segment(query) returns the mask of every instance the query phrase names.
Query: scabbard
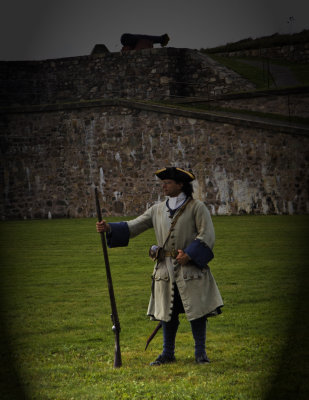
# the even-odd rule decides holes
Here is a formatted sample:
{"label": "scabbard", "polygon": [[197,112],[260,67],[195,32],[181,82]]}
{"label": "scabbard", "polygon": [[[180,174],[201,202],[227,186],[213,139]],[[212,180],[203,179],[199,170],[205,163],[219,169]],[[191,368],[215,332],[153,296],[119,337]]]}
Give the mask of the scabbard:
{"label": "scabbard", "polygon": [[160,321],[152,333],[149,337],[146,344],[145,350],[145,352],[147,348],[151,341],[155,336],[159,330],[162,326],[162,325],[161,321]]}

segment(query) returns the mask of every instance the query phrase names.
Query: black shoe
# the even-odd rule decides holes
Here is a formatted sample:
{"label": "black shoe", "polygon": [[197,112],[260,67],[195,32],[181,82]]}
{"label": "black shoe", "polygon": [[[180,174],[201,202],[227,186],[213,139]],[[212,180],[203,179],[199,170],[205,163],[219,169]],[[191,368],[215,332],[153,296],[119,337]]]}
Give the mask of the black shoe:
{"label": "black shoe", "polygon": [[196,363],[201,364],[210,363],[210,361],[207,356],[208,355],[200,355],[202,356],[197,356],[196,359]]}
{"label": "black shoe", "polygon": [[169,356],[161,354],[160,354],[154,362],[150,363],[150,366],[155,366],[168,363],[171,363],[175,361],[175,356]]}

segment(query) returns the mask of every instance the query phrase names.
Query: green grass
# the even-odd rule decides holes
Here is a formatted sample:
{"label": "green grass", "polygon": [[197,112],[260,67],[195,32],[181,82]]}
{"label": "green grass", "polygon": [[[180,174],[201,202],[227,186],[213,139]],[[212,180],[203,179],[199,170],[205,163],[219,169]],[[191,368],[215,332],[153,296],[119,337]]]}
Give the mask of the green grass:
{"label": "green grass", "polygon": [[[248,80],[256,86],[256,89],[268,89],[268,81],[266,73],[264,73],[262,68],[247,64],[241,61],[244,57],[241,59],[234,57],[229,57],[219,56],[215,54],[207,54],[216,61],[230,69],[234,71]],[[272,82],[270,76],[270,84]],[[259,59],[254,59],[257,60]]]}
{"label": "green grass", "polygon": [[[254,84],[258,90],[269,89],[268,85],[273,86],[273,82],[271,74],[267,75],[267,69],[266,62],[265,58],[255,57],[227,57],[221,56],[214,54],[207,54],[216,61],[239,74]],[[285,66],[289,68],[294,75],[304,87],[309,85],[309,78],[308,76],[309,68],[308,64],[304,64],[295,62],[290,62],[276,59],[276,60],[269,59],[269,63]],[[260,63],[261,67],[250,65],[243,62],[244,60],[255,61]],[[264,72],[263,69],[263,64],[264,66]]]}
{"label": "green grass", "polygon": [[1,348],[3,384],[2,399],[15,399],[22,389],[30,399],[170,399],[214,399],[307,399],[308,321],[307,267],[308,216],[245,216],[240,217],[214,217],[216,235],[215,258],[210,265],[221,291],[225,304],[222,315],[209,320],[207,344],[211,364],[203,366],[194,364],[193,341],[188,321],[182,316],[176,344],[177,363],[156,368],[147,366],[161,352],[162,332],[157,334],[146,353],[144,349],[146,340],[156,324],[145,316],[149,297],[153,264],[147,256],[148,246],[154,242],[154,231],[150,230],[132,240],[128,248],[109,249],[109,254],[121,328],[121,344],[123,368],[113,369],[114,338],[111,330],[110,307],[102,251],[99,238],[94,229],[94,219],[1,222],[1,271],[2,317],[7,335],[3,335]]}
{"label": "green grass", "polygon": [[309,64],[307,63],[301,63],[293,62],[282,60],[271,60],[271,63],[280,65],[288,67],[297,79],[305,86],[309,86]]}

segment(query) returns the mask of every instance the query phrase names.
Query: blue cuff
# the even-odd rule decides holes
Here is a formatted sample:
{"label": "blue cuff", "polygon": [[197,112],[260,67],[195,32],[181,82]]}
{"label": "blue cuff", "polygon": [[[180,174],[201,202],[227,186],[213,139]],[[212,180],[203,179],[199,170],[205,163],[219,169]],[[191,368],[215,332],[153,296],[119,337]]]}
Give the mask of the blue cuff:
{"label": "blue cuff", "polygon": [[190,243],[188,247],[184,249],[184,251],[192,260],[197,266],[201,268],[205,267],[208,263],[214,256],[214,255],[211,249],[204,243],[197,239]]}
{"label": "blue cuff", "polygon": [[128,226],[129,225],[125,222],[120,222],[118,223],[109,223],[109,224],[111,228],[111,232],[106,234],[107,244],[110,247],[123,247],[128,245],[129,241],[130,234]]}

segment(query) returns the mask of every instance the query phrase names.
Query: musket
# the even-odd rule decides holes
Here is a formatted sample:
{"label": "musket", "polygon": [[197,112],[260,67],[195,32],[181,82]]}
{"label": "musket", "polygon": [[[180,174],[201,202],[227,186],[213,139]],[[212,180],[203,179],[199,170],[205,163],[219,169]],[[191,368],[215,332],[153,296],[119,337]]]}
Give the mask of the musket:
{"label": "musket", "polygon": [[[116,304],[113,286],[108,255],[105,235],[104,231],[100,233],[101,239],[103,252],[105,263],[109,294],[112,314],[111,313],[111,317],[113,325],[112,329],[114,333],[115,337],[115,344],[114,363],[114,367],[117,368],[122,366],[121,354],[120,345],[120,324]],[[101,210],[99,201],[97,188],[95,188],[95,196],[96,206],[98,221],[101,222],[102,218]]]}

